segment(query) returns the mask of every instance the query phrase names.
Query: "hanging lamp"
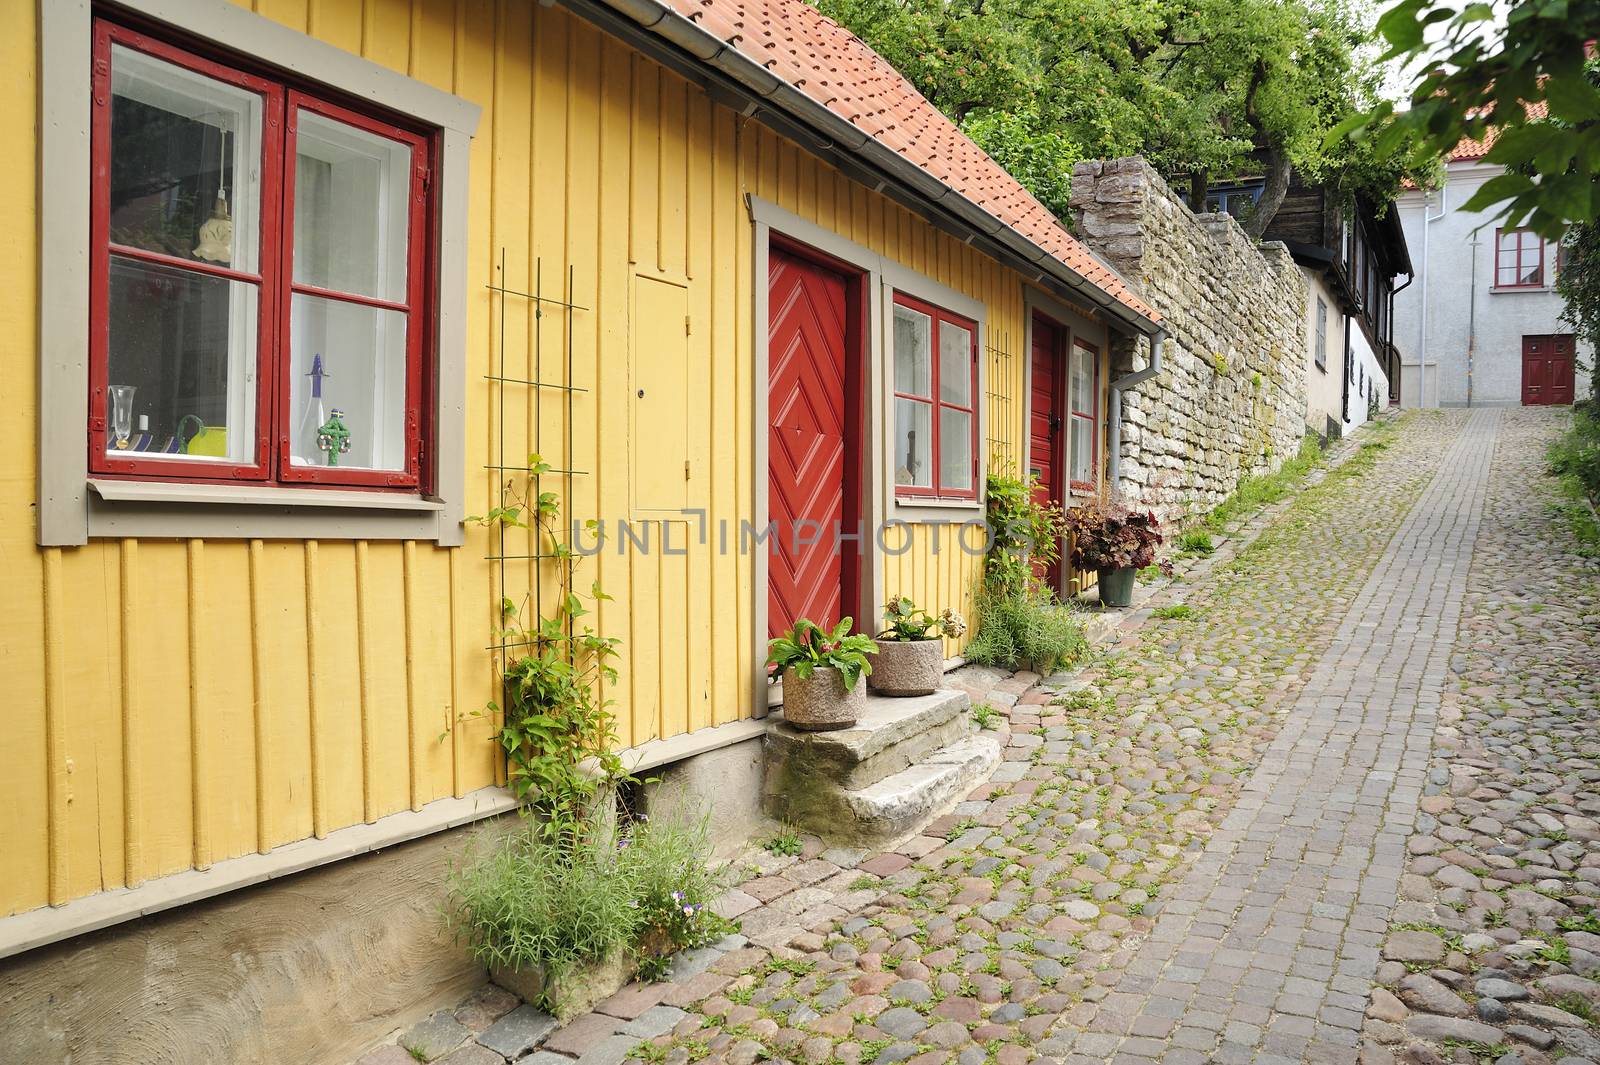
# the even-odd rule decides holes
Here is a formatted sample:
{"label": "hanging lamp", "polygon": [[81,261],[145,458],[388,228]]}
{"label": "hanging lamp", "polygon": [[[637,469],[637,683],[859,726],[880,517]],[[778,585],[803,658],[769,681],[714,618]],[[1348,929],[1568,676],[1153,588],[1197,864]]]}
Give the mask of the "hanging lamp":
{"label": "hanging lamp", "polygon": [[227,156],[227,131],[222,128],[219,132],[219,176],[216,197],[210,218],[200,226],[197,234],[198,242],[193,253],[196,258],[225,265],[231,265],[233,228],[233,223],[229,212],[228,191],[224,180]]}

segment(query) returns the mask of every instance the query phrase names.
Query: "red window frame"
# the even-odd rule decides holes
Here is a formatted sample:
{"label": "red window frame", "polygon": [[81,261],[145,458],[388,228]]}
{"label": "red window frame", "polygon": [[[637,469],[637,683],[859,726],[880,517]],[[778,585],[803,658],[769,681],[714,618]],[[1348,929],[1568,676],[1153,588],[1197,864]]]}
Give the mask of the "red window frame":
{"label": "red window frame", "polygon": [[[1545,287],[1546,264],[1543,238],[1524,228],[1510,229],[1496,229],[1495,234],[1495,262],[1494,287],[1498,289],[1532,289]],[[1531,243],[1537,247],[1538,273],[1533,281],[1520,281],[1524,248]],[[1502,258],[1509,254],[1512,260],[1510,265],[1512,280],[1508,282],[1502,280]],[[1503,246],[1503,239],[1506,235],[1516,237],[1514,249],[1507,251]]]}
{"label": "red window frame", "polygon": [[[423,413],[431,399],[430,378],[432,310],[428,301],[434,271],[432,227],[435,208],[428,189],[436,139],[299,89],[295,83],[179,48],[147,34],[100,18],[94,25],[91,136],[91,224],[89,468],[96,475],[196,483],[259,482],[362,489],[431,490],[421,462],[432,422]],[[111,75],[113,43],[262,96],[259,260],[254,273],[110,242]],[[176,271],[256,285],[257,295],[255,451],[252,463],[191,462],[108,451],[109,299],[110,262],[112,254]],[[293,280],[293,200],[296,116],[307,110],[409,146],[412,161],[408,195],[406,300],[397,302],[299,284]],[[292,294],[301,293],[406,313],[405,462],[403,470],[368,470],[345,467],[294,466],[290,452],[290,382],[294,369],[289,343]]]}
{"label": "red window frame", "polygon": [[[1098,347],[1074,335],[1068,349],[1067,371],[1069,426],[1067,437],[1068,453],[1068,478],[1072,489],[1092,492],[1097,488],[1094,481],[1080,481],[1073,477],[1075,455],[1072,450],[1073,435],[1069,427],[1075,421],[1086,421],[1089,425],[1090,455],[1090,469],[1097,473],[1099,468],[1099,419],[1100,351]],[[1075,351],[1080,348],[1089,355],[1091,404],[1086,408],[1079,407],[1080,397],[1074,394],[1072,356]]]}
{"label": "red window frame", "polygon": [[[930,446],[931,482],[930,486],[896,485],[896,498],[974,500],[978,498],[979,453],[978,448],[978,325],[974,321],[902,292],[895,290],[893,304],[929,316],[932,323],[930,331],[930,395],[925,396],[894,390],[894,398],[920,403],[930,408]],[[943,322],[966,330],[970,338],[969,377],[969,407],[944,401],[941,396],[940,326]],[[941,482],[943,469],[941,460],[942,436],[940,413],[944,408],[969,414],[970,433],[969,452],[972,458],[970,480],[966,488],[945,487]]]}

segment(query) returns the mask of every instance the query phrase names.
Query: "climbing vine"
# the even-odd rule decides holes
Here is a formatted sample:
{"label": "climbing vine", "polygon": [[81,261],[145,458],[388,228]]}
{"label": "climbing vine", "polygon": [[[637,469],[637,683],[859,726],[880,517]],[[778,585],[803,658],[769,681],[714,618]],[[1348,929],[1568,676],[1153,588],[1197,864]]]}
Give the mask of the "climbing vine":
{"label": "climbing vine", "polygon": [[[556,561],[559,580],[552,610],[539,617],[530,591],[518,602],[502,593],[495,639],[502,652],[498,664],[502,699],[491,701],[480,713],[500,717],[498,742],[507,754],[509,787],[539,825],[535,830],[553,842],[575,841],[586,834],[591,806],[600,792],[629,780],[615,751],[617,738],[612,703],[603,693],[618,679],[614,664],[620,640],[600,635],[583,620],[591,613],[574,587],[578,555],[560,535],[561,502],[557,493],[539,490],[541,477],[553,469],[537,453],[507,479],[502,504],[468,520],[486,527],[531,530],[534,561]],[[587,599],[597,602],[609,599],[596,582],[591,584]]]}

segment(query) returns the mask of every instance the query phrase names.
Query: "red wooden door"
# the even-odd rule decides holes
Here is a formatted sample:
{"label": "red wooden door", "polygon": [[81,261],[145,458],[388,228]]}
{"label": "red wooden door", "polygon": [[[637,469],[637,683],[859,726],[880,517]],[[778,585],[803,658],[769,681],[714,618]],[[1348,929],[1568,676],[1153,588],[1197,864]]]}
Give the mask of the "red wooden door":
{"label": "red wooden door", "polygon": [[850,438],[849,355],[850,278],[775,247],[769,251],[769,519],[773,526],[769,547],[768,634],[778,636],[803,616],[831,629],[845,614],[850,569],[837,536],[855,509],[847,504],[847,444]]}
{"label": "red wooden door", "polygon": [[[1060,328],[1044,318],[1035,315],[1032,321],[1032,340],[1030,382],[1029,472],[1038,482],[1036,497],[1043,501],[1061,501],[1065,474],[1063,453],[1065,372],[1060,360],[1063,348]],[[1060,564],[1059,560],[1039,575],[1053,588],[1060,589]]]}
{"label": "red wooden door", "polygon": [[1573,402],[1575,390],[1575,356],[1574,337],[1570,334],[1530,335],[1523,337],[1523,374],[1522,401],[1524,405],[1544,405],[1569,404]]}

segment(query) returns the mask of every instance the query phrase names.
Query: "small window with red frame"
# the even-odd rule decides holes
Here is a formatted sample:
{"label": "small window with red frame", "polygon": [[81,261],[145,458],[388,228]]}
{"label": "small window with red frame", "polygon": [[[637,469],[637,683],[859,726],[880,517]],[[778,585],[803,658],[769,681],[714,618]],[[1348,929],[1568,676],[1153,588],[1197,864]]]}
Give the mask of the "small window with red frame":
{"label": "small window with red frame", "polygon": [[1098,407],[1098,350],[1093,346],[1075,337],[1071,350],[1069,366],[1070,448],[1070,478],[1074,488],[1093,490],[1096,482]]}
{"label": "small window with red frame", "polygon": [[241,480],[410,489],[420,487],[430,138],[272,80],[183,50],[113,23],[96,23],[95,61],[90,469],[101,474],[208,481]]}
{"label": "small window with red frame", "polygon": [[1525,229],[1497,230],[1496,241],[1496,262],[1495,285],[1500,288],[1527,288],[1544,287],[1544,242],[1537,234]]}
{"label": "small window with red frame", "polygon": [[977,327],[971,321],[901,293],[894,294],[894,396],[893,456],[897,496],[905,498],[977,499]]}

